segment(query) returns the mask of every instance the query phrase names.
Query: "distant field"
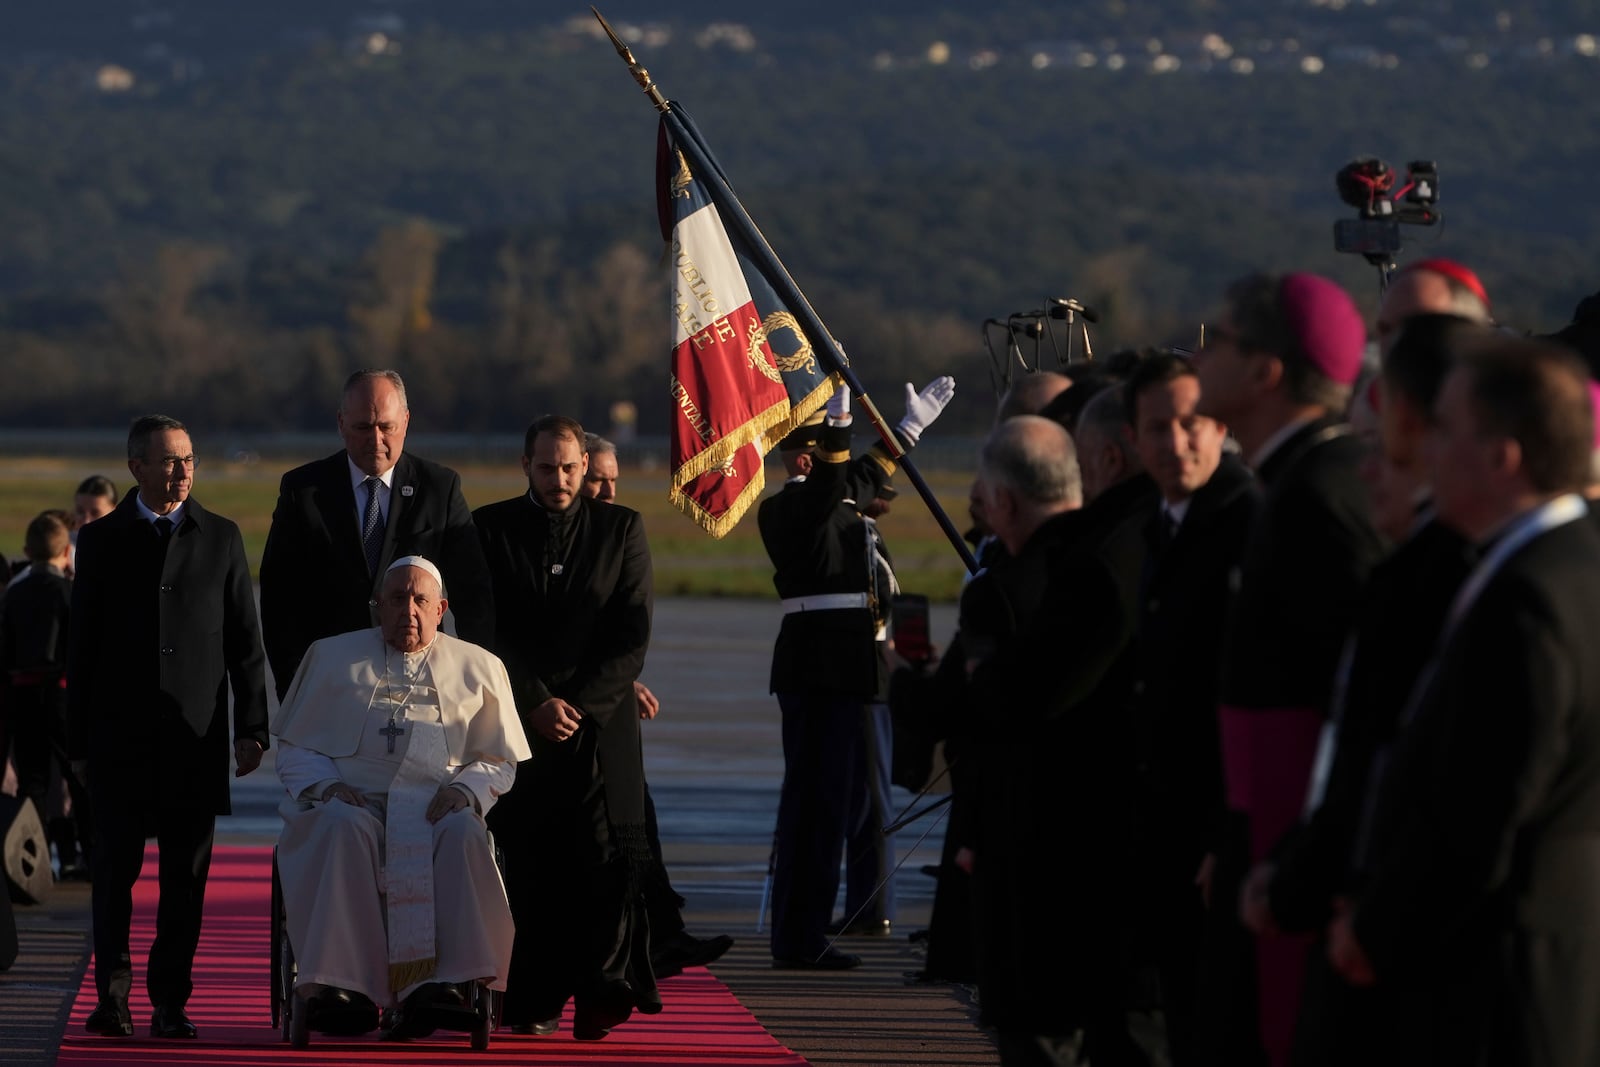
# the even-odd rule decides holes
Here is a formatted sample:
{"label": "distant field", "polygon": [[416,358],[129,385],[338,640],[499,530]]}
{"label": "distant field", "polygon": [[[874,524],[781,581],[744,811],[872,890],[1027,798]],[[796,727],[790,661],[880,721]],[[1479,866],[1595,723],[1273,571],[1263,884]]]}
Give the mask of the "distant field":
{"label": "distant field", "polygon": [[[668,503],[666,472],[623,469],[621,500],[644,514],[654,559],[657,595],[772,597],[771,573],[752,512],[724,540],[712,540]],[[0,477],[0,552],[12,559],[20,558],[25,525],[39,511],[52,507],[70,508],[72,490],[81,479],[93,473],[106,473],[123,486],[131,484],[125,462],[110,454],[101,462],[79,459],[9,458]],[[961,587],[962,564],[907,481],[901,478],[895,483],[902,492],[882,526],[893,555],[902,589],[952,601]],[[201,462],[194,495],[208,507],[240,523],[253,570],[257,567],[269,528],[279,475],[291,465],[209,463]],[[516,466],[458,466],[469,506],[475,507],[525,491],[527,483]],[[958,526],[964,528],[969,473],[928,471],[924,475]],[[768,465],[768,492],[781,483],[781,471]]]}

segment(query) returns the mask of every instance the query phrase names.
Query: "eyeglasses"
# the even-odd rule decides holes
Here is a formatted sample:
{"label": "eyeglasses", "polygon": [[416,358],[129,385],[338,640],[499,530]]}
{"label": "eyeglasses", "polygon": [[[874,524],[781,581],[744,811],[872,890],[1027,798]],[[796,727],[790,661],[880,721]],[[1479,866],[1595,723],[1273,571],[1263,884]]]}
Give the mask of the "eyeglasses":
{"label": "eyeglasses", "polygon": [[157,462],[164,472],[171,473],[180,465],[186,469],[193,470],[197,465],[197,459],[193,454],[184,457],[164,456]]}

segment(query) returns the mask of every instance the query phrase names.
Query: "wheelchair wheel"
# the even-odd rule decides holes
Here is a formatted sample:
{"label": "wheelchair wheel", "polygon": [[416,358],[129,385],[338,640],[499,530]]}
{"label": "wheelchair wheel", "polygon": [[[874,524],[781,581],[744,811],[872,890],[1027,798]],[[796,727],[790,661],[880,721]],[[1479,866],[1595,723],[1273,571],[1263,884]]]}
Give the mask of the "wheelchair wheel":
{"label": "wheelchair wheel", "polygon": [[497,1024],[497,1013],[494,994],[481,983],[474,983],[474,1006],[476,1017],[470,1036],[470,1048],[475,1051],[485,1051],[489,1047],[491,1035]]}
{"label": "wheelchair wheel", "polygon": [[300,1001],[291,993],[286,1009],[287,1017],[285,1025],[287,1038],[292,1048],[299,1049],[307,1048],[309,1041],[309,1011],[305,1003]]}
{"label": "wheelchair wheel", "polygon": [[275,940],[275,954],[279,961],[277,983],[283,991],[280,1013],[283,1038],[296,1048],[305,1047],[308,1037],[308,1013],[305,1003],[296,997],[295,990],[297,970],[286,928],[280,930],[279,935]]}
{"label": "wheelchair wheel", "polygon": [[270,949],[270,1013],[272,1026],[277,1029],[282,1022],[282,1015],[289,992],[283,985],[281,950],[283,918],[282,890],[276,864],[276,849],[274,849],[271,882]]}

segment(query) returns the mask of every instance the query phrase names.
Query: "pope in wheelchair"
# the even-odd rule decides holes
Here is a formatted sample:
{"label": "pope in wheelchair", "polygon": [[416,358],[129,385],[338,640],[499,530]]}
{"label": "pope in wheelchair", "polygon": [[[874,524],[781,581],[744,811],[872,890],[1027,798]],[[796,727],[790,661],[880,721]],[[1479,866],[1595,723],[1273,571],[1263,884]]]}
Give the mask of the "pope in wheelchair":
{"label": "pope in wheelchair", "polygon": [[396,559],[385,574],[378,603],[379,628],[319,640],[310,647],[270,728],[279,741],[275,766],[288,795],[280,809],[285,821],[275,856],[284,920],[296,971],[290,1011],[301,1044],[307,1027],[354,1034],[373,1029],[381,1006],[385,1036],[405,1039],[430,1032],[440,1012],[470,1010],[488,1003],[487,990],[504,990],[514,928],[483,816],[513,784],[517,763],[531,756],[503,664],[491,652],[438,631],[446,607],[439,570],[425,558]]}

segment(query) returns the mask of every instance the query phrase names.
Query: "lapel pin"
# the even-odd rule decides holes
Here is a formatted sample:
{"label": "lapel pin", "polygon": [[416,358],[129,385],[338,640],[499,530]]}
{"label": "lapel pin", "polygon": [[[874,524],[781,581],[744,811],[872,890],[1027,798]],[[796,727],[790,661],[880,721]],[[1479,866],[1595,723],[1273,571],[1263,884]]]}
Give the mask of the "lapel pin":
{"label": "lapel pin", "polygon": [[401,495],[408,498],[414,496],[414,487],[410,485],[405,485],[401,487]]}
{"label": "lapel pin", "polygon": [[561,575],[564,569],[562,564],[556,563],[551,566],[550,571],[552,575],[557,576]]}

